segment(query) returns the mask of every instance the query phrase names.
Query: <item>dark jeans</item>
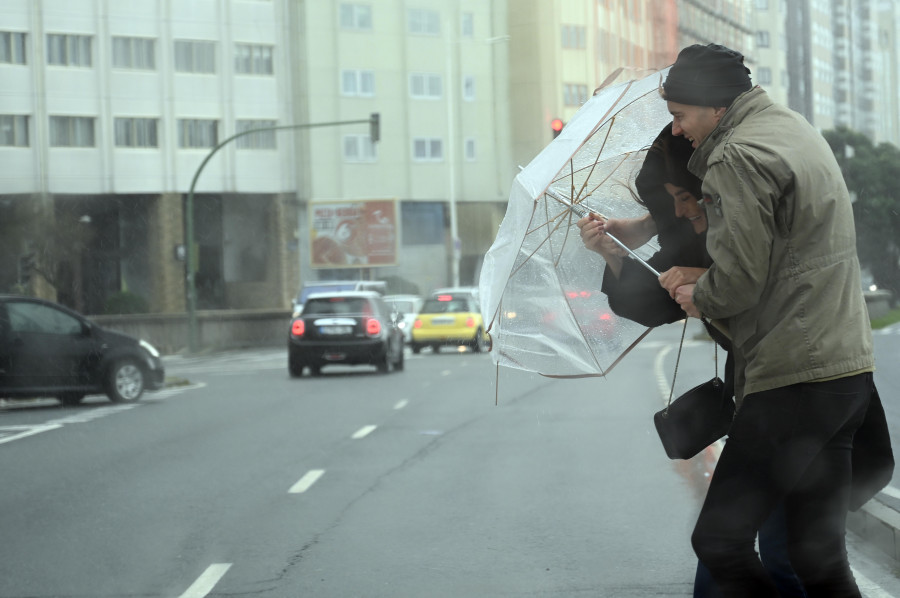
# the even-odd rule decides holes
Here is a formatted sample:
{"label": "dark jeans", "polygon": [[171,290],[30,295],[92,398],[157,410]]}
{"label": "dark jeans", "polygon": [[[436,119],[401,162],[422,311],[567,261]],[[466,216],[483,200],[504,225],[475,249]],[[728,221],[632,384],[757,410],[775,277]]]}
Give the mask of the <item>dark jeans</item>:
{"label": "dark jeans", "polygon": [[851,477],[851,453],[853,434],[863,420],[873,386],[871,372],[830,381],[798,384],[746,396],[738,411],[718,463],[691,539],[696,553],[712,575],[724,597],[778,598],[777,588],[755,552],[755,538],[762,525],[780,502],[784,501],[790,562],[810,598],[829,597],[860,598],[860,594],[850,571],[844,541]]}
{"label": "dark jeans", "polygon": [[[764,567],[772,579],[781,598],[806,598],[807,596],[789,561],[786,517],[784,505],[782,502],[766,520],[761,527],[758,534],[759,554]],[[721,598],[721,594],[716,587],[711,574],[702,562],[698,561],[694,585],[693,598]]]}

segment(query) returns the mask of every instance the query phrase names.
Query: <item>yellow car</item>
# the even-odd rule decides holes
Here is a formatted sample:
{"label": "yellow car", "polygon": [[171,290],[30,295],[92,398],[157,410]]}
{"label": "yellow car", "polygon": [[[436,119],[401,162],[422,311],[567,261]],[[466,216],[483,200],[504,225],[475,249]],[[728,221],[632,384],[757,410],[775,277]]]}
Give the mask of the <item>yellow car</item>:
{"label": "yellow car", "polygon": [[476,352],[481,352],[488,346],[489,337],[485,332],[480,309],[475,299],[469,294],[438,293],[426,300],[414,322],[410,347],[414,353],[419,353],[423,347],[430,346],[434,352],[438,352],[441,346],[449,345],[454,346],[466,345]]}

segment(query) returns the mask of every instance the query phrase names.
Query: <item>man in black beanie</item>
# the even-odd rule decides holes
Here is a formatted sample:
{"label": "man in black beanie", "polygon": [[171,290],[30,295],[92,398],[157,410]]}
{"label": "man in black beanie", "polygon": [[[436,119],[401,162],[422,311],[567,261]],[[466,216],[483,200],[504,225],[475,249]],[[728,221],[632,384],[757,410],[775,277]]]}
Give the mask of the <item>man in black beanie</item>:
{"label": "man in black beanie", "polygon": [[714,264],[693,284],[664,286],[690,316],[727,321],[733,343],[737,411],[691,539],[693,546],[726,597],[776,598],[778,594],[754,550],[754,540],[759,528],[779,502],[785,505],[791,563],[810,598],[822,596],[860,597],[847,560],[844,536],[850,493],[852,440],[868,408],[873,388],[874,357],[871,331],[861,287],[850,198],[836,161],[824,138],[800,115],[771,101],[762,88],[752,88],[742,55],[721,45],[685,47],[670,70],[661,92],[673,117],[673,134],[687,137],[695,149],[687,168],[700,179],[708,223],[707,248]]}

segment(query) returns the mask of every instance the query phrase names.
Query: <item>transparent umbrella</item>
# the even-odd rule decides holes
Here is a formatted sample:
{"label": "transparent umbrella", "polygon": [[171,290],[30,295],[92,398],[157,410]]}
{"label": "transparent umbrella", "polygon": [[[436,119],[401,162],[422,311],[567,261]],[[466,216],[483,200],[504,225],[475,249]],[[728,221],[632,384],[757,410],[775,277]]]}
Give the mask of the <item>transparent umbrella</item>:
{"label": "transparent umbrella", "polygon": [[[603,87],[579,110],[558,136],[514,178],[505,215],[494,243],[485,256],[479,283],[483,318],[492,339],[492,357],[496,364],[556,377],[603,376],[650,331],[641,325],[615,315],[609,308],[606,296],[600,291],[605,262],[600,255],[583,247],[575,222],[589,211],[604,217],[631,218],[647,213],[637,199],[634,182],[651,142],[671,117],[658,91],[666,74],[665,69],[639,79]],[[631,253],[635,259],[645,260],[658,249],[655,239]]]}

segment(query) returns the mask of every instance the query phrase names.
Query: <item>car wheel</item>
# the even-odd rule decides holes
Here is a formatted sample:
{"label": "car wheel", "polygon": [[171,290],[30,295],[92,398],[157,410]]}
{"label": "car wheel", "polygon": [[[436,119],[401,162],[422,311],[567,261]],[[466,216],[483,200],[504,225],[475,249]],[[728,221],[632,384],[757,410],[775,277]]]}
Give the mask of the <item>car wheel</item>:
{"label": "car wheel", "polygon": [[476,332],[476,334],[471,346],[474,353],[481,353],[484,349],[484,342],[483,333],[480,327]]}
{"label": "car wheel", "polygon": [[394,364],[394,369],[397,371],[402,371],[404,368],[404,358],[405,358],[402,346],[398,353],[398,357]]}
{"label": "car wheel", "polygon": [[288,366],[290,377],[295,378],[301,377],[303,373],[304,365],[297,361],[289,358]]}
{"label": "car wheel", "polygon": [[382,374],[386,374],[390,372],[390,354],[388,349],[386,349],[384,354],[375,364],[377,368],[378,373]]}
{"label": "car wheel", "polygon": [[108,373],[106,387],[106,393],[112,402],[134,402],[140,399],[145,389],[144,373],[138,364],[130,359],[124,359],[113,364]]}
{"label": "car wheel", "polygon": [[61,404],[68,406],[75,406],[80,404],[85,395],[84,393],[74,392],[66,392],[58,395],[57,398]]}
{"label": "car wheel", "polygon": [[410,347],[414,355],[415,354],[419,354],[422,348],[423,347],[419,344],[415,343],[411,343]]}

